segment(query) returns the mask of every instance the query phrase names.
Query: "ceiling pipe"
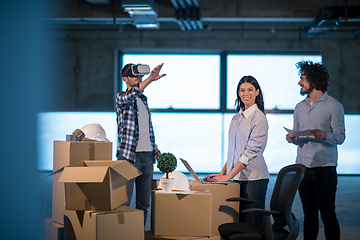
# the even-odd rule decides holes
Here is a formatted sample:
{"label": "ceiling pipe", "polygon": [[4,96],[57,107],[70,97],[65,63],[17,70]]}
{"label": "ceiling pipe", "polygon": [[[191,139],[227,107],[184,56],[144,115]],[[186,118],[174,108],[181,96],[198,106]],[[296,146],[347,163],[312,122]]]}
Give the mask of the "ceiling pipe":
{"label": "ceiling pipe", "polygon": [[190,0],[186,0],[186,2],[189,7],[193,7],[192,1]]}
{"label": "ceiling pipe", "polygon": [[177,0],[181,7],[181,8],[186,9],[186,5],[184,1],[182,0]]}
{"label": "ceiling pipe", "polygon": [[347,22],[347,0],[345,0],[345,6],[344,10],[345,22]]}
{"label": "ceiling pipe", "polygon": [[179,6],[176,0],[171,0],[172,3],[175,9],[179,9]]}
{"label": "ceiling pipe", "polygon": [[196,11],[195,7],[191,6],[192,7],[189,7],[188,21],[189,21],[191,25],[194,30],[197,30],[198,27],[197,26],[195,18],[195,9]]}
{"label": "ceiling pipe", "polygon": [[[182,8],[181,10],[182,12],[182,16],[180,20],[182,21],[185,26],[187,30],[191,30],[193,29],[191,23],[190,19],[188,17],[188,13],[190,12],[188,7],[186,3],[185,4],[184,0],[178,0],[178,1]],[[190,3],[191,5],[191,2]]]}
{"label": "ceiling pipe", "polygon": [[197,0],[171,0],[172,3],[175,9],[176,22],[177,22],[179,26],[182,31],[189,30],[200,30],[204,29],[204,25],[201,20],[200,17],[200,13],[199,4]]}
{"label": "ceiling pipe", "polygon": [[359,25],[360,19],[360,5],[352,5],[348,6],[346,1],[344,6],[327,7],[320,9],[318,15],[310,26],[308,26],[306,30],[308,37],[315,38],[321,35],[325,34],[331,30],[339,31],[339,28],[359,28],[360,24]]}
{"label": "ceiling pipe", "polygon": [[[209,31],[214,32],[271,32],[271,28],[246,28],[242,29],[212,29]],[[106,29],[100,28],[94,28],[90,29],[82,28],[69,28],[71,29],[67,29],[67,31],[102,31],[107,32],[118,31],[117,29],[113,28]],[[276,32],[293,32],[295,33],[304,32],[306,31],[302,28],[287,28],[289,29],[283,28],[276,28]],[[180,30],[176,29],[158,29],[160,30],[156,30],[157,31],[170,32],[175,32]],[[121,31],[126,32],[138,32],[141,30],[137,29],[124,29]],[[340,29],[336,31],[339,32],[352,32],[352,30],[342,30]],[[151,29],[141,29],[142,32],[149,31],[155,31]]]}
{"label": "ceiling pipe", "polygon": [[199,8],[199,4],[197,0],[192,0],[193,3],[196,8]]}
{"label": "ceiling pipe", "polygon": [[113,0],[113,6],[112,4],[113,8],[113,23],[115,26],[116,22],[116,14],[117,4],[117,0]]}
{"label": "ceiling pipe", "polygon": [[178,24],[181,30],[184,31],[188,29],[189,29],[189,25],[185,22],[184,15],[186,18],[186,7],[184,2],[180,0],[171,0],[172,3],[175,9],[175,17],[176,21]]}
{"label": "ceiling pipe", "polygon": [[197,0],[193,0],[195,7],[196,5],[195,11],[195,15],[196,23],[199,29],[204,29],[204,25],[201,19],[200,14],[200,10],[199,6],[197,2]]}

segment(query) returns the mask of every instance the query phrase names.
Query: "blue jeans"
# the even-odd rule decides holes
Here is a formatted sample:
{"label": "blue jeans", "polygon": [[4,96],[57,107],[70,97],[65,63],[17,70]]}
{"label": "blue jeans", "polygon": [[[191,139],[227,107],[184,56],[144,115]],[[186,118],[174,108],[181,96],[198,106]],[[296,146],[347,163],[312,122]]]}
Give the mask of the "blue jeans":
{"label": "blue jeans", "polygon": [[304,215],[304,240],[316,240],[318,235],[319,227],[319,210],[324,226],[324,232],[327,240],[332,239],[336,240],[340,239],[340,229],[335,210],[335,202],[337,186],[337,176],[336,167],[317,167],[315,168],[308,168],[299,187],[299,195],[302,202]]}
{"label": "blue jeans", "polygon": [[[144,227],[145,225],[148,213],[148,208],[150,207],[150,203],[151,185],[153,177],[153,172],[154,152],[139,152],[141,153],[136,152],[136,162],[128,161],[128,162],[138,169],[142,174],[139,176],[128,181],[126,187],[127,191],[127,195],[128,201],[122,205],[129,206],[133,195],[134,183],[136,187],[135,189],[136,195],[135,204],[137,209],[144,211]],[[121,156],[117,160],[127,160]]]}
{"label": "blue jeans", "polygon": [[[247,214],[242,213],[243,210],[249,208],[258,208],[265,209],[265,200],[269,179],[260,179],[262,180],[246,181],[237,181],[240,185],[240,197],[252,200],[256,200],[260,202],[250,204],[246,203],[240,202],[239,221],[241,222],[252,221],[256,222],[261,223],[263,222],[263,218],[261,214],[259,213],[249,213],[252,215],[247,215]],[[251,216],[254,218],[252,219],[251,220]]]}

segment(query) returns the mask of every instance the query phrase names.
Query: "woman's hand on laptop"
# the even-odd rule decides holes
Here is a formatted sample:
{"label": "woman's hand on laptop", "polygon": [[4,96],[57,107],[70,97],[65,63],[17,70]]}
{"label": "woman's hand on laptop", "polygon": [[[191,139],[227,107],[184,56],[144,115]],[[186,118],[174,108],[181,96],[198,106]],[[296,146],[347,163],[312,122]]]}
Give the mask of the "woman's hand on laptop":
{"label": "woman's hand on laptop", "polygon": [[210,174],[203,178],[204,181],[215,182],[226,182],[230,180],[229,176],[220,174]]}
{"label": "woman's hand on laptop", "polygon": [[203,178],[203,181],[210,181],[210,179],[212,179],[215,175],[219,175],[217,174],[210,174],[206,176]]}

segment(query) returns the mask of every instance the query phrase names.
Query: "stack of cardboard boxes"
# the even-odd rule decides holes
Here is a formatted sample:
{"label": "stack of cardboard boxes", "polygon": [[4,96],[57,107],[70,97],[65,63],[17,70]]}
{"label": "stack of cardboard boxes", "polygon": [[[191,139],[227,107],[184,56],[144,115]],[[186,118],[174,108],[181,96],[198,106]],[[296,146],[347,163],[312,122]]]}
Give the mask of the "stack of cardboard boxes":
{"label": "stack of cardboard boxes", "polygon": [[144,216],[142,211],[121,205],[127,201],[126,190],[126,182],[142,173],[126,161],[112,161],[112,142],[105,142],[83,141],[79,142],[65,141],[54,141],[53,186],[52,219],[46,219],[45,234],[45,239],[56,240],[64,239],[69,240],[75,239],[98,240],[122,239],[127,240],[151,240],[155,239],[180,240],[190,239],[195,240],[219,240],[218,226],[223,223],[237,221],[239,208],[238,203],[226,202],[227,198],[239,196],[239,187],[238,183],[220,184],[205,184],[197,182],[190,182],[190,192],[184,192],[174,191],[170,193],[155,190],[158,185],[158,180],[154,180],[151,204],[151,231],[144,233]]}
{"label": "stack of cardboard boxes", "polygon": [[61,141],[54,141],[53,185],[52,219],[46,219],[45,224],[45,239],[55,240],[62,239],[76,239],[97,240],[120,239],[135,240],[144,239],[144,225],[143,212],[139,210],[121,205],[127,201],[126,190],[126,181],[141,174],[139,171],[126,161],[112,161],[112,142],[81,141],[83,142]]}

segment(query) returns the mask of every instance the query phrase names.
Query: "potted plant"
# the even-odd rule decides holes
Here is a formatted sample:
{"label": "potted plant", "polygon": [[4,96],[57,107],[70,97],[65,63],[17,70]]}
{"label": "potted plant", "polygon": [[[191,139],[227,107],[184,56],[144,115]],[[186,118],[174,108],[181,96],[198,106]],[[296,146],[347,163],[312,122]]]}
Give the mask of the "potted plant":
{"label": "potted plant", "polygon": [[172,191],[172,187],[174,183],[174,178],[169,178],[169,173],[175,170],[177,165],[177,160],[175,156],[171,153],[162,153],[157,159],[157,166],[159,170],[165,174],[166,174],[166,178],[162,178],[160,179],[163,191],[166,192],[170,192]]}

